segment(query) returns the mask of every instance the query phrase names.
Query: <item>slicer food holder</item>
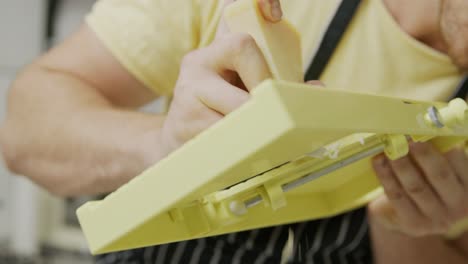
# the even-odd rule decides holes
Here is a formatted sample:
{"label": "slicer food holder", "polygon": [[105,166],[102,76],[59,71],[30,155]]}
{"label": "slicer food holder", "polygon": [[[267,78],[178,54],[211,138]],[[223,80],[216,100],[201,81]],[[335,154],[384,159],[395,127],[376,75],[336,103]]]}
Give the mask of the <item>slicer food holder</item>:
{"label": "slicer food holder", "polygon": [[408,148],[407,140],[424,141],[431,140],[442,152],[463,141],[468,135],[468,126],[465,101],[459,99],[446,103],[422,102],[333,90],[301,84],[268,80],[255,89],[249,102],[128,183],[101,201],[89,202],[78,210],[79,219],[93,253],[101,253],[166,243],[325,217],[364,205],[381,193],[378,182],[373,173],[370,164],[370,157],[384,151],[392,160],[407,154]]}

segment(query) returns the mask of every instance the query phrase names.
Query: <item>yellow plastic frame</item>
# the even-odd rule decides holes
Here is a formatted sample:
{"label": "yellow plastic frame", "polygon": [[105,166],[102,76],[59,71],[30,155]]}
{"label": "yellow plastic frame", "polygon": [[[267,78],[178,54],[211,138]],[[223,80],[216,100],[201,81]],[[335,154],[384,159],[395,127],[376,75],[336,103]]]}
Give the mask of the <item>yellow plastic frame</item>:
{"label": "yellow plastic frame", "polygon": [[[286,182],[301,177],[381,144],[390,156],[394,158],[405,155],[407,150],[406,135],[412,135],[415,140],[427,140],[436,136],[458,136],[438,139],[435,143],[442,149],[446,149],[468,136],[468,128],[465,116],[466,106],[464,100],[455,100],[450,104],[412,101],[386,97],[338,91],[301,84],[269,80],[255,89],[249,102],[128,183],[101,201],[87,203],[78,210],[79,219],[93,254],[159,244],[255,228],[325,217],[363,205],[375,198],[379,191],[379,185],[371,170],[368,159],[363,159],[319,178],[310,183],[290,192],[284,193],[277,187]],[[239,208],[232,208],[232,201],[239,203],[249,199],[253,191],[261,195],[265,206],[253,206],[244,214],[238,214]],[[452,124],[439,127],[431,119],[430,109],[435,110],[439,121]],[[245,182],[227,190],[226,187]]]}

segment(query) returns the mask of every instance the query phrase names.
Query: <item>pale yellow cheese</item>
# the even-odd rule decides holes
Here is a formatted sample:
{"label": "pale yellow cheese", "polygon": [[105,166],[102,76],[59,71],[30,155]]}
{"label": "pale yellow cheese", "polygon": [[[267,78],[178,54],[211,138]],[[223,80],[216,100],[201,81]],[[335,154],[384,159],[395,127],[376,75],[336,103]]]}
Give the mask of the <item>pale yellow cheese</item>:
{"label": "pale yellow cheese", "polygon": [[257,0],[240,0],[227,7],[224,14],[226,22],[232,32],[247,33],[252,36],[263,53],[267,62],[274,79],[285,81],[298,82],[303,82],[302,60],[301,53],[301,39],[299,34],[288,21],[283,20],[277,23],[271,23],[265,20],[262,15],[257,4]]}

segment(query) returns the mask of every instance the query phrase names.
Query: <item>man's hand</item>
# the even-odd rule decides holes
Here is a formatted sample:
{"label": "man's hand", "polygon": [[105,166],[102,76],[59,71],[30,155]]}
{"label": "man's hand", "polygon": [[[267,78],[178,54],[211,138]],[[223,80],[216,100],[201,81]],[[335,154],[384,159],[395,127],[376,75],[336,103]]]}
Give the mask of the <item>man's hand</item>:
{"label": "man's hand", "polygon": [[374,168],[384,188],[386,194],[369,205],[369,212],[373,218],[388,228],[399,231],[413,237],[417,236],[440,235],[446,234],[450,227],[458,221],[468,217],[468,159],[463,148],[457,148],[445,154],[440,153],[429,143],[412,143],[410,147],[410,155],[395,161],[390,161],[383,156],[379,156],[373,161]]}
{"label": "man's hand", "polygon": [[[52,193],[61,196],[91,195],[111,192],[126,183],[149,166],[163,158],[171,151],[240,105],[248,99],[248,91],[270,75],[262,56],[255,44],[249,37],[243,35],[221,34],[211,46],[188,55],[185,59],[177,85],[173,104],[168,115],[148,114],[133,110],[152,100],[156,95],[122,66],[101,42],[90,27],[85,24],[75,34],[24,69],[14,82],[9,92],[7,117],[0,128],[0,146],[8,168],[13,172],[26,176]],[[276,2],[261,2],[262,12],[267,19],[274,13],[270,7],[280,4]]]}
{"label": "man's hand", "polygon": [[[216,36],[213,43],[207,47],[197,50],[186,55],[182,63],[179,78],[176,84],[173,101],[162,129],[161,142],[167,153],[172,151],[204,130],[212,125],[247,101],[249,97],[249,91],[255,87],[264,80],[271,77],[268,66],[260,50],[253,39],[248,34],[237,34],[229,33],[222,20]],[[265,18],[271,22],[275,22],[281,20],[281,10],[279,0],[259,0],[259,5]],[[228,0],[225,4],[230,4],[234,0]]]}
{"label": "man's hand", "polygon": [[[280,0],[257,0],[258,4],[259,7],[264,18],[268,21],[273,23],[278,22],[281,20],[283,14],[280,2]],[[228,32],[228,28],[223,19],[220,22],[217,33],[217,35],[223,34],[227,32]],[[237,0],[223,0],[224,2],[224,7],[225,7],[232,3],[236,1]]]}
{"label": "man's hand", "polygon": [[[280,5],[280,0],[258,0],[259,6],[261,10],[264,17],[271,22],[277,22],[282,19],[281,18],[283,13],[282,12],[281,3]],[[234,2],[230,0],[229,0],[227,1]]]}

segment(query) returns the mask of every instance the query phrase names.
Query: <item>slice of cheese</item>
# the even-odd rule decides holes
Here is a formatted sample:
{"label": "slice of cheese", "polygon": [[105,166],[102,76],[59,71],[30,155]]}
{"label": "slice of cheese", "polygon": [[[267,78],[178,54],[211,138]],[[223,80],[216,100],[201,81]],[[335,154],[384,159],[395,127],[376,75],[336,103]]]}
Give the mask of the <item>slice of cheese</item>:
{"label": "slice of cheese", "polygon": [[277,23],[270,23],[264,19],[259,8],[256,0],[240,0],[232,4],[226,8],[224,16],[229,29],[233,32],[242,33],[247,33],[253,37],[264,55],[274,79],[295,82],[303,82],[303,76],[301,50],[301,39],[299,34],[293,26],[284,20]]}

